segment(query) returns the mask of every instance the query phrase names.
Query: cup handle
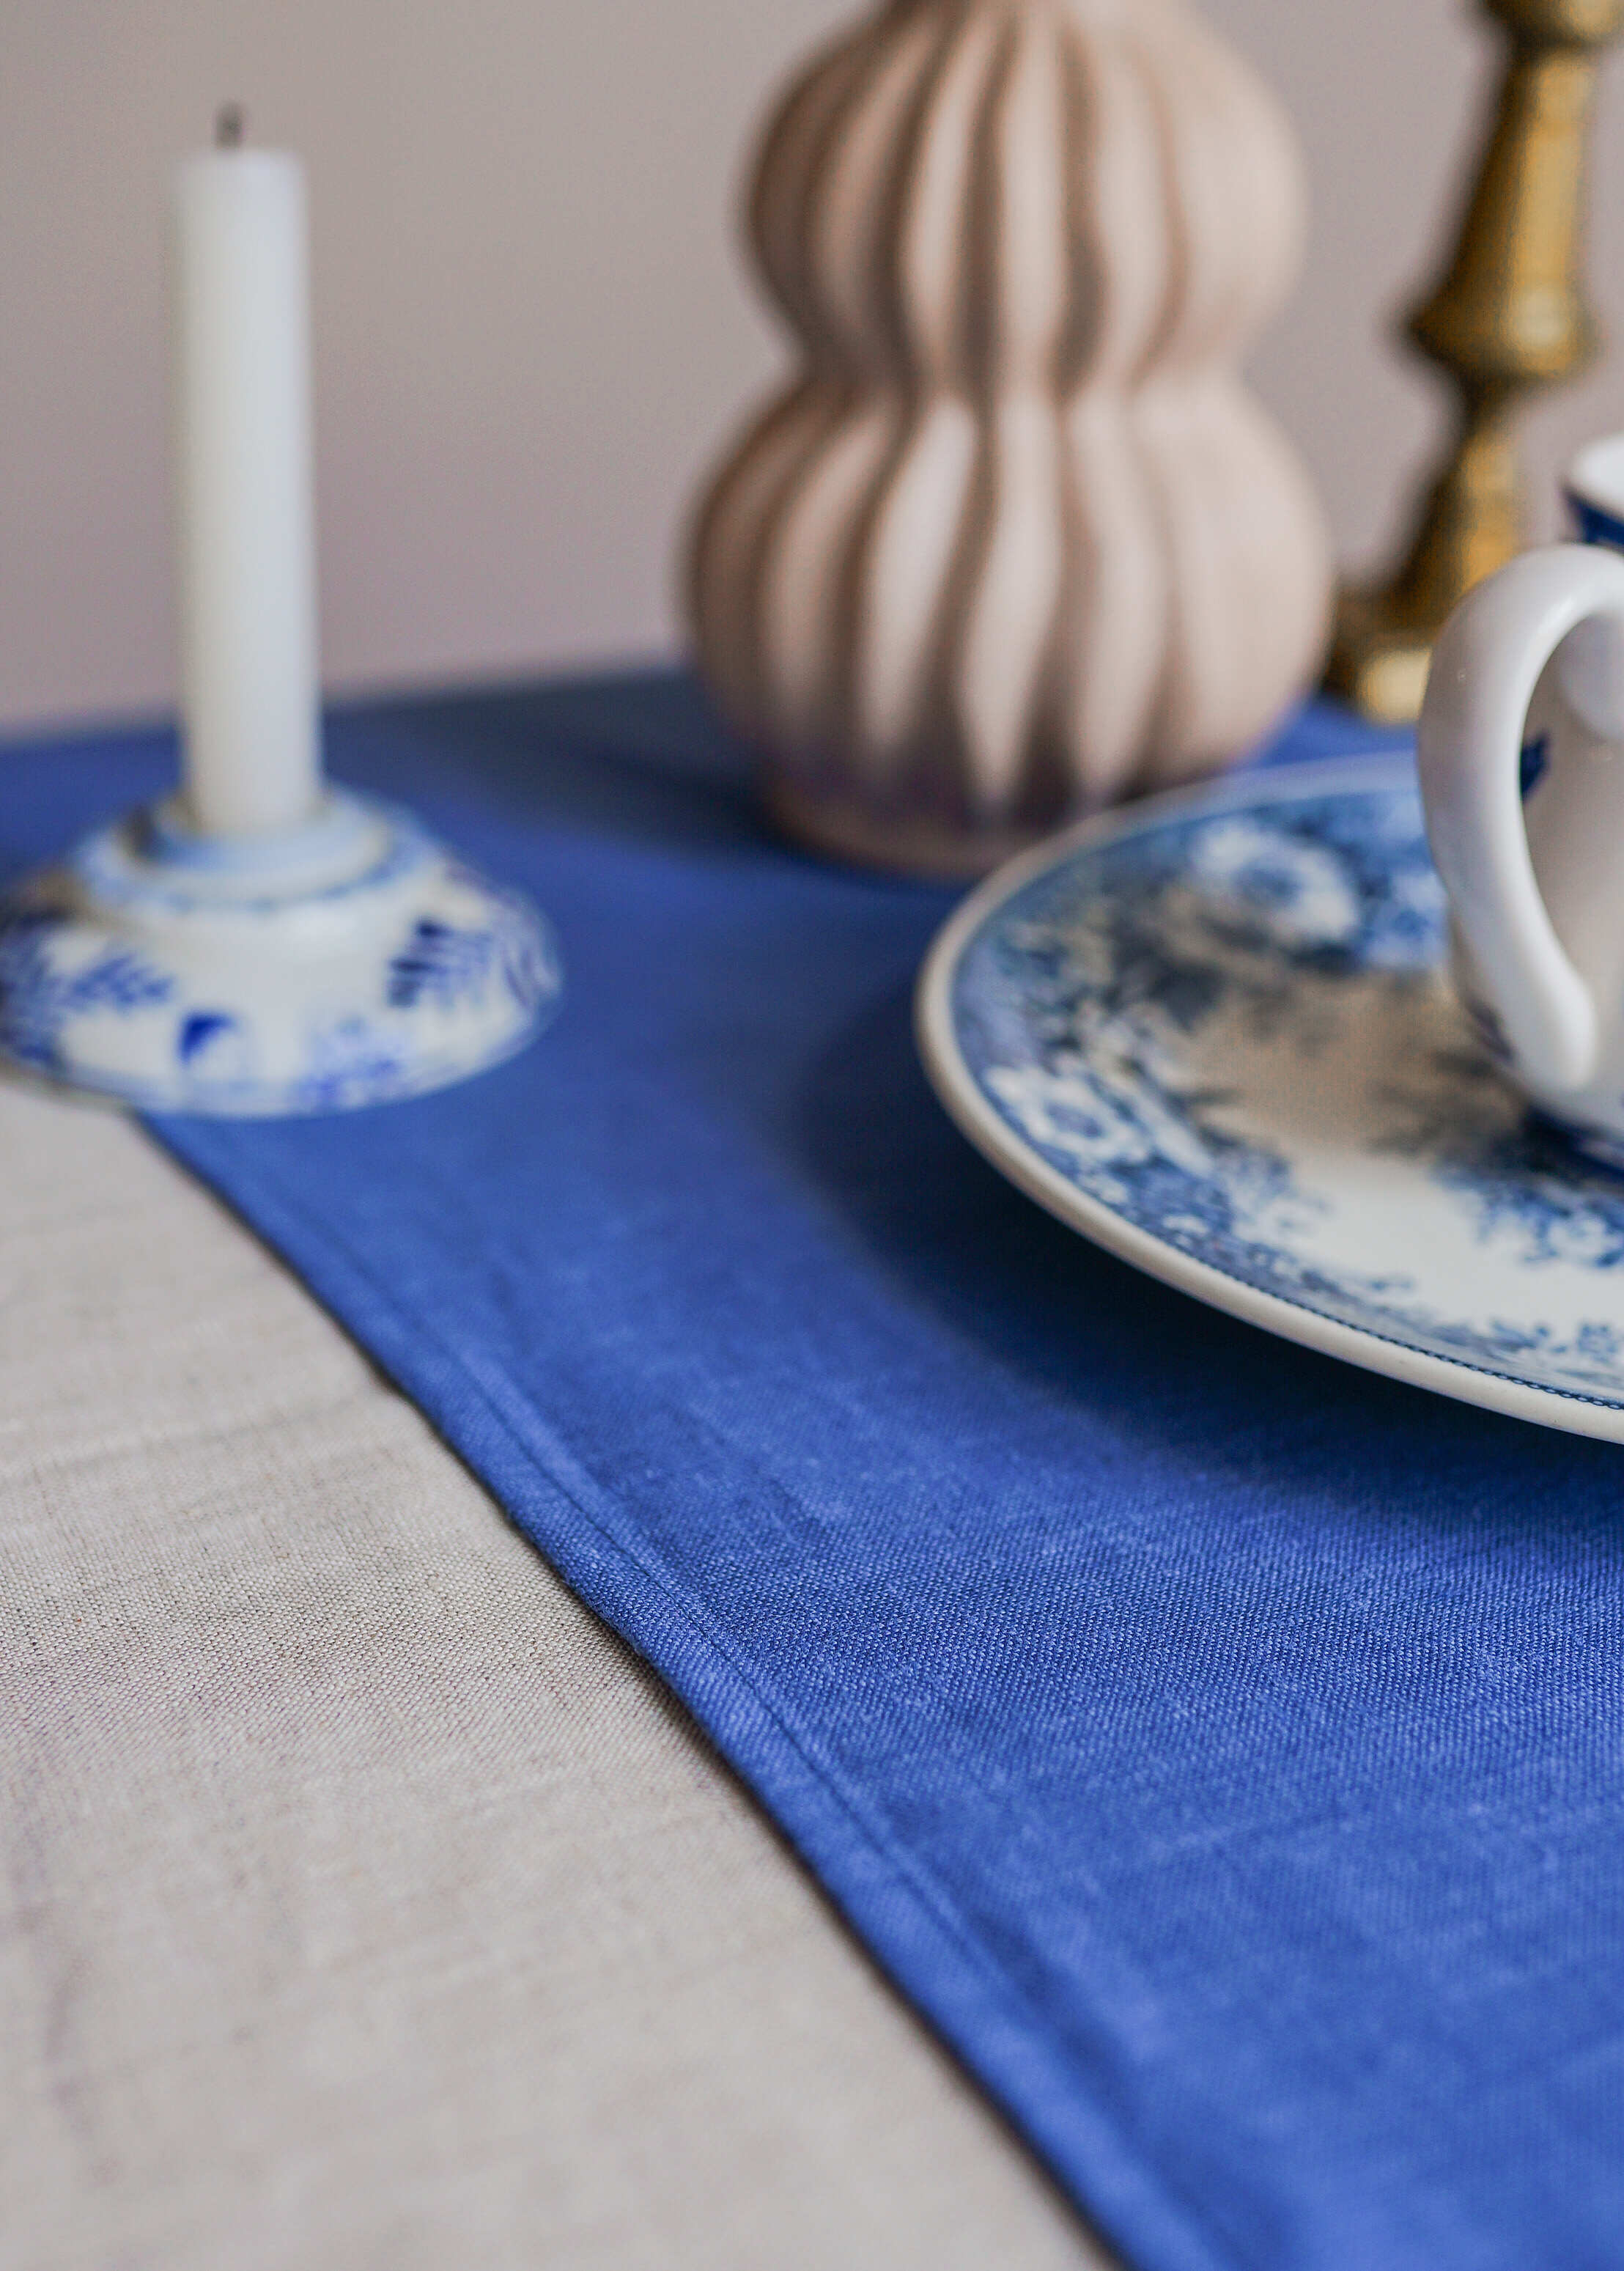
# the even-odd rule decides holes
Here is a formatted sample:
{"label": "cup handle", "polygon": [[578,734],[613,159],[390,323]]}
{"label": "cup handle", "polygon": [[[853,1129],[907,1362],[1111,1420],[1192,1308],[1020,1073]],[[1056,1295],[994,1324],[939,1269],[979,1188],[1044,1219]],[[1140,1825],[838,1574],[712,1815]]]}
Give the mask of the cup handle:
{"label": "cup handle", "polygon": [[1432,853],[1458,928],[1519,1072],[1531,1085],[1561,1094],[1582,1090],[1596,1074],[1598,1024],[1593,998],[1558,939],[1534,875],[1522,808],[1521,763],[1527,711],[1541,674],[1560,645],[1583,624],[1596,627],[1575,645],[1563,688],[1595,731],[1624,740],[1624,558],[1598,547],[1568,544],[1524,554],[1472,591],[1451,615],[1436,644],[1418,732],[1418,766]]}

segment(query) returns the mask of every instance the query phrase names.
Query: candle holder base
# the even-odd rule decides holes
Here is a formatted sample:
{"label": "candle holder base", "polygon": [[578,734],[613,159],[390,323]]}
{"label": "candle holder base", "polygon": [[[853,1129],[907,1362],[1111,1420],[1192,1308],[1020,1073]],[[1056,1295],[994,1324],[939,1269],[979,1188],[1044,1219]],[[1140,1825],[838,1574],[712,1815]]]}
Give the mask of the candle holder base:
{"label": "candle holder base", "polygon": [[132,815],[85,839],[60,866],[29,878],[0,897],[0,1061],[34,1076],[154,1112],[274,1117],[347,1109],[415,1095],[462,1080],[516,1052],[547,1022],[561,989],[560,967],[549,926],[525,899],[493,885],[438,845],[408,813],[335,792],[308,825],[274,838],[225,839],[196,836],[173,803]]}

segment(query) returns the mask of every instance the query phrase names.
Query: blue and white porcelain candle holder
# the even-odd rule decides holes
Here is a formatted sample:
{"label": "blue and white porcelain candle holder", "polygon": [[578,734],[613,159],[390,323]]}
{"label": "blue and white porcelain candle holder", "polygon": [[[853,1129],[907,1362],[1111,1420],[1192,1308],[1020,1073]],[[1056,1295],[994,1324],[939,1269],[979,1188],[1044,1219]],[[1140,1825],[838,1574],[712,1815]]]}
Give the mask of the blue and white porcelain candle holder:
{"label": "blue and white porcelain candle holder", "polygon": [[93,834],[56,867],[0,897],[0,1063],[148,1110],[261,1116],[343,1109],[404,1098],[458,1081],[515,1052],[541,1028],[561,989],[551,931],[533,907],[463,866],[404,811],[331,790],[323,777],[319,717],[305,188],[295,157],[243,147],[241,111],[228,105],[218,119],[216,148],[185,160],[177,175],[171,212],[171,354],[182,721],[182,782],[174,798]]}
{"label": "blue and white porcelain candle holder", "polygon": [[330,790],[309,823],[273,834],[238,838],[201,836],[187,826],[180,800],[116,823],[83,841],[60,866],[28,879],[0,899],[0,1056],[31,1074],[149,1110],[262,1116],[344,1109],[407,1097],[462,1080],[515,1052],[545,1024],[560,993],[560,968],[549,926],[527,901],[489,882],[435,842],[407,812]]}

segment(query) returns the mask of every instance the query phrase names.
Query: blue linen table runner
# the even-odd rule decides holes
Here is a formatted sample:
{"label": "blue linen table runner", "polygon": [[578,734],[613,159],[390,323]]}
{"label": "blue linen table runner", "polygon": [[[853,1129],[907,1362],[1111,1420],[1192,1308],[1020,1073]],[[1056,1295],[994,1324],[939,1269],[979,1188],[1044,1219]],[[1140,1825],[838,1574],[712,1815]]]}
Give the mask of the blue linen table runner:
{"label": "blue linen table runner", "polygon": [[[1350,1369],[1218,1315],[1093,1250],[1004,1184],[946,1123],[914,1058],[909,991],[946,895],[821,866],[770,841],[757,824],[738,758],[681,679],[652,677],[356,711],[330,728],[335,771],[411,801],[493,874],[531,890],[558,926],[569,986],[560,1021],[533,1050],[471,1087],[362,1115],[276,1124],[161,1123],[158,1136],[263,1235],[428,1416],[578,1593],[656,1667],[781,1823],[870,1948],[1013,2118],[1098,2226],[1144,2271],[1579,2271],[1624,2262],[1624,1469],[1616,1448],[1545,1433]],[[0,778],[0,851],[15,867],[168,780],[173,741],[155,733],[9,751]],[[1360,744],[1357,728],[1314,711],[1275,756]]]}

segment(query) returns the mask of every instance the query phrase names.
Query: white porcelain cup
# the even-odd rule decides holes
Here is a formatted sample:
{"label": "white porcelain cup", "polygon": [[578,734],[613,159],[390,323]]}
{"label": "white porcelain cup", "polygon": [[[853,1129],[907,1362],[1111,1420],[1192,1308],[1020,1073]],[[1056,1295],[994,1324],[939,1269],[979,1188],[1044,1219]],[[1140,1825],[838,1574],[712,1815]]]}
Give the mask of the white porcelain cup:
{"label": "white porcelain cup", "polygon": [[1624,1145],[1624,433],[1591,445],[1570,466],[1566,492],[1580,540],[1526,553],[1474,589],[1454,612],[1437,644],[1418,733],[1419,769],[1431,848],[1450,905],[1455,980],[1479,1031],[1512,1079],[1547,1113],[1582,1132],[1600,1136],[1610,1157]]}

